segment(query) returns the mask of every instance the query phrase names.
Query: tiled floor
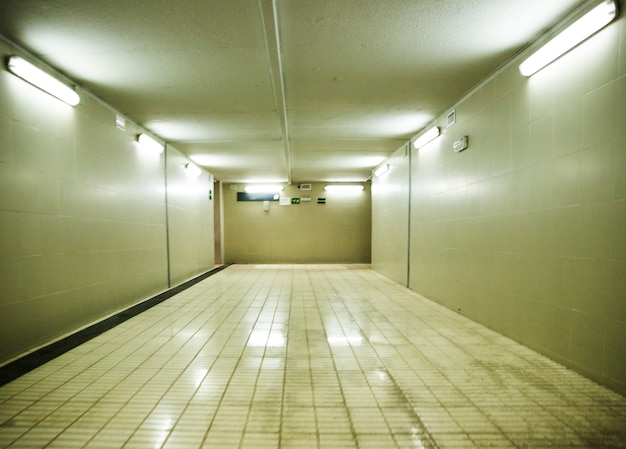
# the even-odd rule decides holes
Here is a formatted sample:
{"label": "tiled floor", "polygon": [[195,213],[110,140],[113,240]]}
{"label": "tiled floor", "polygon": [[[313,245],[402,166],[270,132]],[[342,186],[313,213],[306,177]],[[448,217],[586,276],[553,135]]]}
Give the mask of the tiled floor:
{"label": "tiled floor", "polygon": [[233,266],[22,377],[0,388],[0,448],[255,448],[373,448],[626,448],[626,399],[457,314],[432,303],[361,266]]}

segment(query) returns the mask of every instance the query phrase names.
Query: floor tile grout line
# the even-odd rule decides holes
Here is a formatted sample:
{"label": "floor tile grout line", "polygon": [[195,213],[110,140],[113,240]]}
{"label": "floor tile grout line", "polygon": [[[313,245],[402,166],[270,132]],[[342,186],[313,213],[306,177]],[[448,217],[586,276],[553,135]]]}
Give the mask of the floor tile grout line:
{"label": "floor tile grout line", "polygon": [[[67,368],[67,365],[62,365],[52,372],[47,375],[45,379],[43,378],[39,379],[32,383],[25,386],[23,389],[9,397],[5,400],[9,400],[13,397],[39,385],[41,383],[46,379],[62,371]],[[99,359],[94,361],[85,369],[81,370],[81,373],[75,374],[77,376],[86,370],[100,362],[114,352],[117,348],[113,348],[107,353],[102,355]],[[81,354],[81,358],[96,351],[98,348],[110,343],[111,342],[106,342],[87,352],[88,353]],[[21,377],[10,382],[14,385],[17,381],[23,379],[24,377]],[[47,363],[38,368],[40,369],[46,366],[51,366]],[[24,375],[24,376],[28,376],[28,373]],[[70,363],[75,363],[75,360]],[[59,357],[63,357],[64,354]],[[62,385],[60,385],[56,388],[58,388]],[[75,350],[76,348],[72,349]]]}
{"label": "floor tile grout line", "polygon": [[[280,393],[280,415],[267,416],[268,426],[280,425],[283,449],[305,444],[309,447],[406,447],[425,433],[409,434],[412,411],[423,417],[441,447],[528,447],[542,443],[562,447],[624,447],[625,431],[619,421],[626,416],[626,400],[616,395],[488,329],[470,323],[468,319],[384,281],[370,271],[280,265],[269,270],[245,269],[237,273],[224,272],[224,285],[189,290],[157,311],[143,315],[149,321],[161,320],[159,325],[131,325],[64,360],[54,362],[16,387],[0,389],[0,394],[18,427],[0,426],[0,447],[26,433],[19,446],[39,447],[43,438],[50,447],[104,447],[102,443],[135,434],[133,449],[157,443],[164,449],[203,439],[204,447],[275,448],[278,432],[256,420]],[[39,423],[54,412],[47,425],[61,424],[64,433],[58,439]],[[162,421],[172,415],[166,440],[157,439]],[[262,346],[247,344],[254,330],[260,330]],[[284,347],[274,347],[269,340],[275,332],[284,338]],[[407,409],[394,399],[400,392],[414,405]],[[250,409],[258,398],[263,402],[253,417]],[[341,339],[331,343],[330,336],[343,337],[349,344],[344,347]],[[346,338],[361,334],[362,343]],[[202,381],[196,386],[196,375],[202,372]],[[216,423],[209,435],[209,420]],[[300,423],[305,434],[297,435]],[[98,417],[108,420],[104,428]],[[494,369],[495,377],[484,376]]]}
{"label": "floor tile grout line", "polygon": [[[398,394],[401,396],[403,401],[411,412],[418,424],[424,431],[428,439],[427,444],[432,444],[431,448],[424,448],[427,449],[436,449],[437,447],[432,436],[419,416],[414,411],[411,403],[398,384],[391,373],[380,355],[364,333],[362,328],[358,323],[353,313],[346,307],[346,311],[351,315],[351,321],[359,326],[359,332],[372,351],[376,356],[377,360],[383,367]],[[362,372],[365,371],[354,349],[353,345],[350,344],[350,348],[353,355]],[[378,399],[371,388],[371,384],[367,378],[365,377],[373,397],[377,401],[378,409],[382,411]],[[383,412],[382,415],[386,422],[390,434],[393,438],[393,432]],[[335,283],[328,282],[328,285],[335,285]],[[396,445],[398,445],[396,438],[394,438]]]}
{"label": "floor tile grout line", "polygon": [[[136,393],[127,400],[117,411],[117,412],[110,417],[107,421],[93,436],[86,444],[89,444],[89,441],[93,440],[103,428],[115,418],[124,407],[128,405],[136,395]],[[138,369],[136,368],[130,372],[114,386],[109,389],[109,391],[113,390],[118,385],[133,374]],[[148,328],[154,327],[168,318],[168,316],[161,318],[157,321],[153,322]],[[94,402],[90,408],[86,411],[80,416],[83,416],[90,410],[95,407],[99,404],[99,400]],[[110,368],[107,372],[109,372],[113,370],[125,360],[121,359],[118,363]],[[158,375],[159,371],[157,370],[143,385],[145,386],[151,379]],[[109,355],[116,351],[113,349],[110,353],[104,356],[90,366],[94,365]],[[80,419],[79,417],[67,426],[65,430],[72,426],[72,424]],[[160,347],[155,349],[151,355],[153,355],[158,352],[163,345]],[[94,380],[91,384],[103,377],[101,376]],[[140,351],[141,347],[137,347],[137,348],[134,352]],[[54,439],[46,445],[47,446],[53,443]],[[58,438],[64,431],[58,434],[56,438]],[[170,358],[171,359],[177,354],[173,354]],[[129,438],[132,438],[132,433],[131,435]],[[76,397],[80,392],[75,395]],[[88,387],[85,387],[82,391]]]}
{"label": "floor tile grout line", "polygon": [[311,391],[313,407],[314,409],[314,416],[316,432],[316,436],[318,449],[321,449],[321,439],[320,422],[317,410],[318,410],[315,391],[315,385],[313,377],[313,365],[311,359],[311,349],[310,332],[308,332],[309,326],[307,322],[307,315],[303,313],[304,326],[305,330],[305,337],[307,350],[308,362],[309,383]]}
{"label": "floor tile grout line", "polygon": [[[160,400],[155,402],[155,404],[146,415],[145,417],[137,427],[130,435],[122,447],[127,445],[130,440],[136,432],[156,408],[159,404]],[[124,409],[141,390],[142,389],[138,389],[136,393],[119,409],[116,414],[111,417],[107,422],[99,431],[95,433],[90,441],[96,438],[99,432],[118,415],[120,411]],[[159,374],[161,370],[155,370],[154,374],[141,386],[143,387],[146,385]],[[159,347],[155,349],[151,355],[153,355],[160,351],[162,347],[174,338],[174,335],[170,339]],[[156,322],[151,327],[155,326],[159,323],[169,318],[169,316],[165,316]],[[180,351],[184,345],[181,345],[181,348],[176,352],[171,355],[168,360],[172,360],[176,355]],[[171,389],[171,385],[163,394],[161,398]],[[137,368],[130,373],[129,372],[129,376],[137,370]],[[142,348],[139,346],[138,350]],[[146,358],[147,361],[150,358]],[[188,340],[192,338],[190,337]],[[174,380],[172,384],[175,382]],[[182,370],[181,373],[182,376]]]}
{"label": "floor tile grout line", "polygon": [[[212,427],[218,414],[233,378],[242,359],[245,349],[245,345],[241,352],[237,362],[232,369],[228,382],[226,384],[218,402],[215,412],[200,444],[200,447],[205,446],[204,445],[208,438]],[[238,326],[233,326],[232,331],[229,337],[229,340],[236,331]],[[222,353],[226,349],[227,344],[225,343],[222,349],[216,359],[217,360]],[[249,333],[248,338],[252,330],[251,328]],[[247,309],[251,307],[249,303]],[[251,291],[249,287],[247,291]]]}
{"label": "floor tile grout line", "polygon": [[[426,384],[425,383],[426,388],[433,394],[433,397],[437,398],[438,402],[440,403],[441,407],[445,409],[446,407],[432,390],[433,389]],[[480,410],[480,408],[475,405],[467,395],[465,395],[462,391],[458,391],[464,396],[466,400],[470,403],[478,410]],[[439,367],[435,365],[433,365],[436,370],[444,377],[447,379],[448,378],[444,371]],[[394,349],[394,350],[397,356],[401,358],[406,362],[403,355],[398,351]],[[502,435],[509,439],[496,424],[492,422],[493,425],[500,431]],[[381,360],[382,362],[382,358],[376,349],[375,345],[371,345],[376,353]],[[461,423],[458,423],[458,422],[455,418],[451,416],[451,418],[455,420],[460,427],[462,428]],[[391,301],[397,304],[397,301],[393,300],[394,299],[389,298]],[[394,384],[398,384],[397,383],[394,378],[394,381],[393,379]],[[471,437],[468,433],[467,435],[471,440]],[[456,346],[454,342],[451,341],[452,344]],[[402,390],[399,386],[398,386],[398,387],[402,393]],[[408,401],[410,405],[410,402],[407,397],[407,401]],[[431,434],[431,438],[435,438],[432,436]],[[489,419],[488,415],[486,418]],[[445,335],[444,338],[446,338]],[[513,443],[512,440],[511,443]],[[404,397],[404,392],[403,394]]]}
{"label": "floor tile grout line", "polygon": [[289,362],[289,354],[290,342],[289,335],[292,309],[290,304],[288,309],[285,340],[283,375],[283,379],[281,391],[280,412],[279,432],[278,441],[278,449],[281,449],[284,445],[285,430],[284,427],[285,405],[286,399],[286,388],[288,376]]}
{"label": "floor tile grout line", "polygon": [[[483,416],[496,428],[497,428],[501,435],[508,439],[512,443],[510,444],[515,444],[507,435],[502,428],[487,415],[483,413]],[[447,339],[454,346],[458,348],[462,351],[474,358],[463,346],[457,344],[446,335],[441,334],[443,338]],[[475,404],[472,399],[465,395],[464,395],[467,401],[472,404],[475,409],[480,410],[480,407]],[[545,410],[545,408],[535,400],[531,398],[529,398],[535,405]],[[445,376],[445,372],[437,367],[438,371]],[[398,357],[404,358],[400,352],[396,351]],[[468,437],[473,440],[471,435],[468,433]],[[562,422],[569,427],[570,427],[568,423]],[[484,363],[481,363],[481,366],[485,367]],[[578,434],[575,429],[571,429],[576,433]],[[453,417],[458,424],[460,425],[457,420]],[[445,407],[445,404],[440,404],[444,407]]]}
{"label": "floor tile grout line", "polygon": [[[347,415],[353,440],[357,449],[360,449],[361,445],[359,443],[358,436],[350,409],[346,400],[345,395],[341,382],[339,378],[339,373],[335,359],[335,358],[330,350],[331,360],[333,365],[334,371],[341,393],[343,405]],[[328,341],[328,336],[324,322],[323,318],[320,313],[320,320],[326,341]],[[321,302],[314,289],[314,294],[318,312],[318,314],[320,310],[319,303]]]}
{"label": "floor tile grout line", "polygon": [[26,374],[41,365],[62,355],[68,351],[96,337],[135,316],[165,301],[188,288],[230,266],[226,264],[213,268],[190,279],[153,296],[131,305],[113,314],[61,338],[37,348],[10,361],[0,366],[0,387]]}
{"label": "floor tile grout line", "polygon": [[[259,366],[255,380],[255,383],[249,403],[248,411],[246,417],[244,430],[241,436],[238,447],[241,449],[244,443],[246,431],[252,411],[255,396],[258,386],[258,382],[260,378],[263,367],[263,360],[265,359],[267,352],[267,344],[271,336],[272,331],[272,327],[270,327],[267,338],[265,346],[263,353],[261,364]],[[278,301],[275,306],[272,321],[273,325],[275,319],[278,308]],[[265,304],[267,304],[268,297],[266,296],[265,300],[262,307],[260,309],[259,316],[262,314]],[[254,324],[251,328],[251,333],[254,332],[254,329],[259,321],[259,317],[257,319]],[[283,399],[281,397],[281,404],[283,403]],[[289,339],[285,338],[286,342]],[[268,294],[269,297],[269,291]]]}
{"label": "floor tile grout line", "polygon": [[[390,373],[391,380],[402,395],[404,397],[413,411],[413,405],[406,395],[404,394],[403,390],[393,376]],[[383,356],[381,356],[374,345],[371,345],[374,351],[381,362],[385,368],[388,373],[390,371],[386,366],[383,360]],[[446,409],[447,407],[437,396],[437,395],[433,393],[432,388],[425,383],[426,388],[430,390],[431,394],[437,399],[443,409]],[[427,431],[427,436],[428,434],[430,440],[436,445],[436,438],[432,433]],[[434,365],[435,369],[443,376],[447,378],[444,371],[443,371],[438,367]],[[422,423],[421,419],[417,413],[413,412],[423,426],[427,430],[426,426]],[[404,360],[404,358],[402,354],[394,349],[396,355]],[[461,392],[465,398],[468,402],[472,403],[471,399],[469,398]],[[502,431],[502,429],[498,428],[501,432],[504,437],[510,440]],[[471,441],[471,436],[466,432],[464,432],[468,437]],[[390,298],[386,295],[384,295],[386,299],[394,300]],[[458,425],[462,428],[461,424],[457,422]],[[451,418],[457,421],[454,417]],[[476,409],[480,409],[479,408],[475,406]],[[493,423],[495,427],[495,423]],[[489,419],[488,417],[485,418]]]}
{"label": "floor tile grout line", "polygon": [[[67,384],[90,368],[94,366],[116,350],[114,348],[111,352],[103,356],[88,366],[79,373],[76,374],[59,386],[45,395],[37,401],[36,401],[27,408],[31,407]],[[102,375],[91,382],[48,414],[42,418],[39,422],[41,422],[71,401],[74,397],[78,396],[81,392],[87,390],[92,385],[102,377]],[[96,402],[80,416],[76,418],[73,422],[67,425],[65,429],[57,434],[58,435],[45,445],[48,446],[75,422],[77,421],[89,411],[97,405],[99,401]],[[107,372],[111,372],[124,361],[120,359],[120,361],[108,369]],[[130,371],[127,376],[126,376],[117,383],[116,386],[125,379],[132,375],[133,371]],[[43,379],[26,388],[26,390],[33,387],[44,380]],[[20,439],[18,438],[10,444],[14,444]],[[56,372],[63,370],[65,366],[58,369]],[[114,385],[109,391],[115,388]],[[135,352],[139,350],[139,347]],[[153,324],[155,325],[159,322]]]}
{"label": "floor tile grout line", "polygon": [[[513,444],[515,444],[501,427],[497,423],[493,421],[491,417],[483,413],[485,417],[500,433],[503,436]],[[469,354],[467,350],[461,345],[457,344],[446,335],[441,334],[443,338],[447,339],[451,344],[472,357],[475,358],[473,355]],[[576,435],[583,439],[587,439],[576,429],[571,426],[561,418],[557,418],[567,427],[571,429]],[[529,400],[533,402],[535,405],[543,410],[547,409],[533,398],[529,397]],[[471,403],[477,410],[481,410],[472,400],[472,399],[464,395],[468,402]],[[396,350],[397,356],[398,356],[403,358],[402,354]],[[445,374],[442,370],[438,368],[441,374],[445,376]],[[468,434],[468,437],[473,440],[472,435]],[[480,364],[484,367],[484,363]],[[443,403],[442,407],[446,407]],[[592,441],[588,441],[589,443],[593,443]]]}
{"label": "floor tile grout line", "polygon": [[[180,412],[180,414],[172,425],[166,436],[161,443],[160,447],[164,447],[171,436],[172,432],[173,431],[183,415],[185,410],[189,407],[189,404],[197,393],[198,387],[192,396],[187,403],[186,407]],[[137,431],[141,426],[147,419],[150,415],[158,406],[160,402],[167,394],[171,390],[177,379],[179,379],[184,374],[185,370],[183,369],[177,377],[171,382],[170,386],[162,395],[160,400],[156,402],[154,407],[151,410],[146,416],[142,422],[136,429]],[[219,357],[216,357],[212,364],[208,369],[201,382],[205,379]],[[217,328],[211,335],[206,338],[205,344],[201,347],[205,347],[207,343],[212,339],[210,338],[216,334]],[[181,344],[181,348],[175,353],[170,357],[170,360],[175,357],[178,352],[184,347],[184,344]],[[189,367],[197,356],[197,352],[196,354],[189,362],[185,367]],[[230,314],[229,312],[224,318],[218,327],[221,327]],[[124,445],[125,447],[132,438],[132,434]],[[225,303],[223,303],[219,310],[224,307],[225,307]],[[191,340],[194,336],[190,336],[187,341]],[[224,294],[217,296],[216,300],[223,295]],[[210,316],[209,319],[204,322],[206,324],[210,320]],[[201,348],[197,351],[199,352],[203,349]],[[198,330],[194,335],[200,331]]]}

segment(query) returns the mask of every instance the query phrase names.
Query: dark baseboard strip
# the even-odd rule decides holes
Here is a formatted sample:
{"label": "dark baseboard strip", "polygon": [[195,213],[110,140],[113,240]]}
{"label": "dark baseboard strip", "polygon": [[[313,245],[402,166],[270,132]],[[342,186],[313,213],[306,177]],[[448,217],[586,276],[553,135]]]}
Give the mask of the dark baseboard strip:
{"label": "dark baseboard strip", "polygon": [[0,386],[4,385],[70,350],[139,314],[159,304],[177,294],[224,269],[230,265],[226,264],[212,269],[181,284],[167,290],[140,303],[123,310],[114,315],[100,321],[70,335],[25,355],[5,365],[0,367]]}

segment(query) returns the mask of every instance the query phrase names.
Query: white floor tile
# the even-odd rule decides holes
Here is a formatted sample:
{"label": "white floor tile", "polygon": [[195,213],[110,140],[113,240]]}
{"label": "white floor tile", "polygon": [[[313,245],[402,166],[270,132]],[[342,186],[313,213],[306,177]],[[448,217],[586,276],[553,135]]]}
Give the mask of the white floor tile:
{"label": "white floor tile", "polygon": [[386,279],[364,266],[324,265],[238,265],[222,271],[157,306],[0,388],[0,447],[130,448],[334,448],[567,448],[626,448],[626,399],[497,334]]}

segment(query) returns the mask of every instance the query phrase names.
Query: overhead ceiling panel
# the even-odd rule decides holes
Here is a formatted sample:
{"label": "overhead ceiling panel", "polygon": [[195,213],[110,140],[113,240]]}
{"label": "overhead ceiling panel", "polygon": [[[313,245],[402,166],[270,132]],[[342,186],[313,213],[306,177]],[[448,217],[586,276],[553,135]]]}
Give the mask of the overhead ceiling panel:
{"label": "overhead ceiling panel", "polygon": [[158,3],[153,0],[1,0],[0,33],[48,63],[162,139],[194,157],[206,156],[202,165],[223,181],[242,181],[249,178],[317,181],[366,179],[374,165],[392,153],[459,98],[583,0],[190,0]]}
{"label": "overhead ceiling panel", "polygon": [[401,146],[406,141],[384,139],[358,140],[350,139],[329,141],[319,140],[306,140],[294,142],[292,146],[292,156],[294,168],[293,176],[294,181],[303,182],[314,180],[327,181],[362,181],[370,177],[372,168],[380,164],[391,154]]}
{"label": "overhead ceiling panel", "polygon": [[[210,167],[216,171],[223,174],[232,182],[244,182],[248,180],[275,182],[287,182],[284,168],[286,163],[280,139],[255,140],[251,138],[245,140],[235,141],[184,143],[175,144],[176,148],[185,153],[196,163],[201,166]],[[247,161],[244,169],[241,162],[242,158]]]}
{"label": "overhead ceiling panel", "polygon": [[248,141],[263,140],[274,140],[279,141],[281,137],[279,127],[276,121],[275,113],[269,112],[242,111],[236,112],[202,113],[194,114],[182,113],[175,116],[168,114],[134,114],[143,122],[144,126],[167,140],[178,144],[183,143],[193,143],[197,146],[204,144],[209,150],[213,143],[220,143],[224,141],[238,142],[242,145]]}

